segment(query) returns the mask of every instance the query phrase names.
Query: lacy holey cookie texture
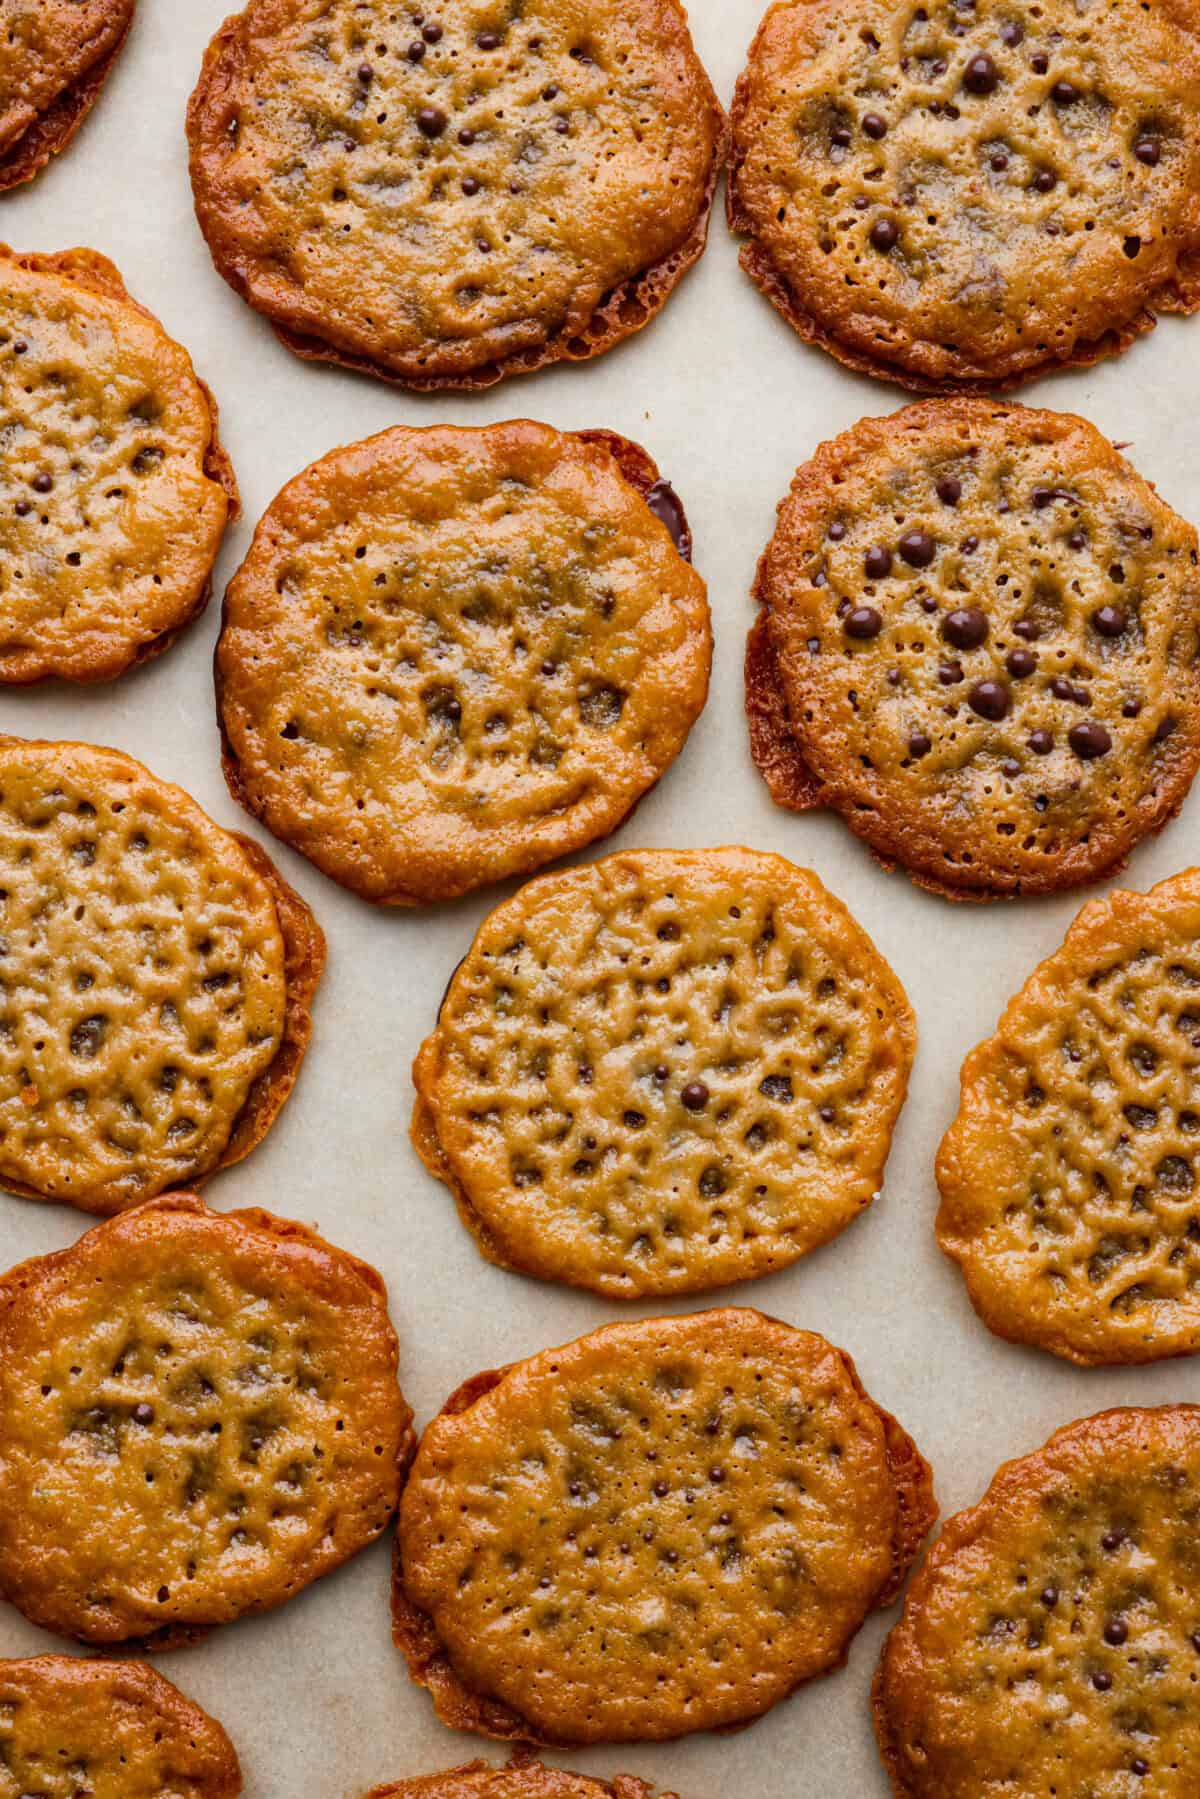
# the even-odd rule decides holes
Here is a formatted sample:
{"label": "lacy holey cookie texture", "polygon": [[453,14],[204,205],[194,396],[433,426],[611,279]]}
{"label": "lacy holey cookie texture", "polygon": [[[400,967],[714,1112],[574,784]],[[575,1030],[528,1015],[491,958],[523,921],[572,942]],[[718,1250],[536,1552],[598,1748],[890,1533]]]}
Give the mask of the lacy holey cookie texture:
{"label": "lacy holey cookie texture", "polygon": [[742,264],[797,331],[854,367],[926,392],[967,392],[1026,379],[1057,365],[1090,362],[1124,348],[1166,311],[1193,311],[1200,303],[1200,20],[1186,0],[937,0],[917,6],[912,0],[783,0],[770,9],[757,35],[734,102],[729,214],[733,229],[748,238]]}
{"label": "lacy holey cookie texture", "polygon": [[806,1680],[839,1666],[865,1615],[895,1595],[935,1515],[929,1471],[904,1430],[863,1393],[850,1358],[823,1339],[745,1309],[611,1326],[465,1384],[424,1433],[402,1501],[396,1545],[394,1631],[414,1679],[431,1690],[442,1721],[489,1736],[561,1744],[662,1739],[755,1719]]}
{"label": "lacy holey cookie texture", "polygon": [[288,484],[268,509],[227,595],[216,669],[228,777],[233,793],[274,831],[341,883],[378,903],[413,904],[449,897],[541,864],[612,831],[677,756],[705,700],[712,651],[706,590],[648,500],[668,511],[686,549],[687,538],[645,452],[607,433],[569,434],[525,420],[485,427],[399,428],[331,453]]}
{"label": "lacy holey cookie texture", "polygon": [[[517,1751],[511,1764],[496,1768],[480,1760],[435,1774],[408,1778],[372,1789],[363,1799],[653,1799],[653,1788],[634,1776],[618,1775],[609,1782],[547,1766],[526,1757],[528,1752]],[[677,1795],[663,1793],[659,1799],[677,1799]]]}
{"label": "lacy holey cookie texture", "polygon": [[35,743],[0,738],[0,1183],[32,1197],[67,1201],[91,1212],[114,1212],[239,1160],[261,1139],[292,1087],[311,1032],[309,1009],[324,961],[324,939],[310,913],[255,844],[218,828],[186,795],[119,752],[71,743]]}
{"label": "lacy holey cookie texture", "polygon": [[0,191],[28,181],[70,140],[98,97],[133,20],[134,0],[0,0]]}
{"label": "lacy holey cookie texture", "polygon": [[145,1663],[48,1656],[0,1662],[0,1792],[13,1799],[236,1799],[243,1789],[238,1760],[223,1728]]}
{"label": "lacy holey cookie texture", "polygon": [[678,0],[529,0],[518,8],[498,0],[445,0],[417,15],[379,0],[254,0],[213,39],[189,112],[192,177],[198,217],[219,270],[300,354],[329,358],[415,386],[478,386],[561,359],[590,357],[645,325],[701,251],[724,146],[724,117],[696,56]]}
{"label": "lacy holey cookie texture", "polygon": [[0,1592],[35,1623],[96,1645],[157,1636],[164,1643],[221,1622],[279,1605],[376,1538],[389,1523],[412,1444],[411,1414],[396,1383],[397,1349],[382,1281],[375,1271],[303,1227],[256,1210],[216,1215],[192,1194],[165,1197],[90,1230],[72,1248],[24,1263],[0,1280]]}
{"label": "lacy holey cookie texture", "polygon": [[963,1067],[960,1111],[941,1146],[937,1171],[942,1197],[937,1230],[942,1247],[962,1266],[973,1302],[992,1330],[1085,1364],[1147,1361],[1200,1349],[1200,1219],[1197,1208],[1200,1161],[1200,870],[1189,870],[1142,894],[1123,891],[1084,907],[1059,950],[1042,963],[1005,1011],[996,1034],[973,1051]]}
{"label": "lacy holey cookie texture", "polygon": [[1200,1520],[1200,1407],[1115,1410],[1069,1425],[1035,1453],[1004,1465],[978,1505],[951,1518],[910,1587],[901,1620],[887,1640],[875,1687],[876,1728],[897,1799],[1126,1799],[1193,1799],[1200,1787],[1200,1735],[1196,1728],[1200,1625],[1197,1573]]}
{"label": "lacy holey cookie texture", "polygon": [[0,456],[0,682],[29,682],[52,674],[80,681],[106,679],[166,648],[209,599],[211,571],[227,520],[238,515],[237,485],[217,435],[216,406],[185,352],[127,292],[114,265],[90,249],[52,255],[19,255],[0,246],[0,398],[5,424]]}
{"label": "lacy holey cookie texture", "polygon": [[977,400],[930,401],[858,425],[826,444],[797,473],[757,575],[760,615],[748,646],[746,677],[753,754],[780,804],[834,806],[884,862],[901,862],[918,882],[954,897],[983,898],[1047,892],[1113,874],[1137,842],[1174,816],[1200,762],[1200,583],[1196,535],[1093,427],[1076,417]]}
{"label": "lacy holey cookie texture", "polygon": [[489,916],[457,971],[415,1067],[414,1141],[432,1171],[449,1185],[486,1255],[512,1267],[616,1296],[703,1290],[780,1268],[837,1233],[877,1196],[916,1041],[913,1016],[897,979],[847,912],[812,875],[773,855],[729,849],[693,852],[631,852],[531,883]]}

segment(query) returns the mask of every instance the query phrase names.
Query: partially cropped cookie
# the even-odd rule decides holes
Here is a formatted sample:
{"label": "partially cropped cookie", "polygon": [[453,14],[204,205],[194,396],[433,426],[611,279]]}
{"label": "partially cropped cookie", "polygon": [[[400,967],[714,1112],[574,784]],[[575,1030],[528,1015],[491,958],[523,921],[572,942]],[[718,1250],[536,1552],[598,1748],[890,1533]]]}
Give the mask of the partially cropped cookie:
{"label": "partially cropped cookie", "polygon": [[909,1589],[902,1617],[887,1639],[874,1690],[877,1736],[896,1799],[978,1799],[998,1795],[1189,1799],[1200,1789],[1200,1736],[1195,1725],[1200,1616],[1196,1577],[1196,1532],[1200,1506],[1200,1407],[1178,1405],[1113,1410],[1066,1426],[1036,1452],[1002,1466],[978,1505],[951,1518]]}
{"label": "partially cropped cookie", "polygon": [[1200,29],[1192,10],[1171,0],[1113,0],[1100,11],[1058,0],[940,0],[930,5],[867,0],[777,0],[761,24],[735,95],[728,209],[732,229],[746,238],[742,266],[798,333],[856,369],[926,392],[977,392],[1121,352],[1165,312],[1193,312],[1200,304]]}
{"label": "partially cropped cookie", "polygon": [[66,1201],[91,1212],[112,1213],[241,1160],[265,1134],[293,1085],[311,1033],[310,1007],[324,962],[324,938],[309,909],[254,842],[219,828],[189,797],[120,752],[87,745],[0,739],[0,1186],[33,1198]]}
{"label": "partially cropped cookie", "polygon": [[960,1109],[940,1148],[938,1237],[943,1249],[961,1265],[973,1303],[991,1330],[1084,1364],[1143,1362],[1200,1350],[1200,910],[1200,870],[1192,869],[1142,893],[1118,892],[1083,908],[1060,948],[1041,964],[1007,1008],[995,1035],[977,1047],[963,1064]]}
{"label": "partially cropped cookie", "polygon": [[400,427],[331,453],[290,482],[271,504],[227,593],[216,667],[226,772],[232,792],[275,833],[344,885],[375,902],[409,905],[447,898],[541,865],[614,830],[679,753],[706,699],[712,636],[704,584],[685,559],[690,543],[679,503],[643,450],[606,432],[567,434],[526,420],[484,427]]}
{"label": "partially cropped cookie", "polygon": [[442,0],[423,11],[384,0],[337,0],[318,9],[300,0],[254,0],[213,38],[187,116],[196,211],[218,270],[298,354],[343,363],[413,387],[478,387],[561,360],[593,357],[647,324],[702,251],[725,143],[725,119],[692,44],[679,0],[534,0],[515,8],[504,0]]}
{"label": "partially cropped cookie", "polygon": [[906,1433],[864,1393],[849,1357],[823,1340],[747,1309],[614,1325],[464,1384],[425,1431],[403,1496],[396,1542],[393,1630],[415,1681],[429,1688],[444,1723],[495,1738],[563,1745],[657,1740],[752,1721],[805,1681],[839,1666],[865,1616],[894,1597],[936,1513],[928,1469]]}
{"label": "partially cropped cookie", "polygon": [[0,398],[7,427],[0,449],[3,623],[0,629],[0,683],[24,683],[54,675],[78,681],[105,680],[165,649],[204,606],[211,592],[211,573],[226,524],[239,511],[236,483],[218,437],[216,405],[185,350],[128,293],[116,268],[95,251],[79,249],[52,255],[20,255],[0,245]]}
{"label": "partially cropped cookie", "polygon": [[415,1066],[414,1142],[428,1165],[454,1192],[463,1218],[490,1260],[620,1298],[705,1290],[782,1268],[840,1231],[877,1196],[916,1041],[913,1016],[899,982],[845,908],[812,875],[777,856],[742,849],[625,853],[530,883],[486,919],[454,977]]}
{"label": "partially cropped cookie", "polygon": [[921,402],[887,418],[865,420],[826,444],[797,473],[758,571],[759,618],[749,640],[746,674],[752,752],[779,804],[833,806],[886,864],[901,863],[918,883],[954,897],[983,899],[1054,891],[1114,874],[1140,839],[1164,826],[1183,802],[1200,759],[1200,587],[1196,535],[1095,429],[1080,418],[979,400]]}
{"label": "partially cropped cookie", "polygon": [[170,1195],[95,1227],[69,1249],[24,1263],[0,1279],[0,1594],[42,1627],[95,1645],[150,1638],[166,1644],[243,1615],[273,1609],[374,1541],[390,1521],[412,1444],[411,1413],[396,1382],[397,1347],[379,1274],[302,1226],[257,1210],[216,1214],[193,1194]]}
{"label": "partially cropped cookie", "polygon": [[0,0],[0,192],[28,181],[69,142],[97,100],[132,23],[136,0],[40,0],[33,6],[26,0]]}
{"label": "partially cropped cookie", "polygon": [[[507,1766],[496,1767],[479,1760],[435,1774],[413,1777],[373,1788],[363,1799],[653,1799],[653,1788],[636,1777],[618,1774],[609,1782],[551,1767],[518,1753]],[[659,1799],[677,1799],[677,1795],[663,1793]]]}
{"label": "partially cropped cookie", "polygon": [[0,1662],[0,1792],[25,1799],[163,1799],[237,1799],[243,1788],[237,1756],[222,1727],[145,1663],[46,1655]]}

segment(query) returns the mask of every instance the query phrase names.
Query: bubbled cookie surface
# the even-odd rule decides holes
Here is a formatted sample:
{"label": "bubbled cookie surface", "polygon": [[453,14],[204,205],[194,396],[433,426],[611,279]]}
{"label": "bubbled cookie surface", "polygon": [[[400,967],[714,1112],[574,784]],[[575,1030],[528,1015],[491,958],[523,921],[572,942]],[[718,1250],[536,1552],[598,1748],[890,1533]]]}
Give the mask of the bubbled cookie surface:
{"label": "bubbled cookie surface", "polygon": [[1124,347],[1161,312],[1200,306],[1200,32],[1193,9],[1175,0],[943,0],[893,7],[880,0],[782,0],[767,13],[736,94],[729,210],[733,228],[749,237],[742,264],[800,333],[857,367],[923,391],[963,391],[1022,380],[1057,364],[1093,361]]}
{"label": "bubbled cookie surface", "polygon": [[894,1592],[935,1514],[926,1466],[898,1425],[864,1396],[848,1357],[821,1339],[744,1309],[610,1326],[466,1385],[425,1432],[401,1503],[394,1602],[395,1633],[415,1679],[430,1687],[443,1720],[487,1735],[563,1743],[661,1739],[752,1720],[805,1680],[837,1666],[865,1615]]}
{"label": "bubbled cookie surface", "polygon": [[0,1661],[0,1799],[216,1799],[236,1799],[243,1787],[235,1751],[220,1726],[145,1663],[42,1656],[23,1660]]}
{"label": "bubbled cookie surface", "polygon": [[114,267],[91,251],[23,257],[0,247],[0,400],[6,421],[0,463],[0,682],[28,682],[53,674],[82,681],[108,678],[165,646],[207,600],[211,571],[237,489],[216,439],[215,408],[184,350],[128,295]]}
{"label": "bubbled cookie surface", "polygon": [[448,897],[536,866],[614,829],[679,752],[706,696],[712,642],[704,587],[607,444],[519,420],[480,429],[401,427],[329,455],[291,482],[270,506],[227,596],[217,669],[228,778],[235,794],[272,829],[336,879],[374,901],[408,904]]}
{"label": "bubbled cookie surface", "polygon": [[257,1081],[272,1066],[284,1042],[287,1000],[285,944],[271,888],[236,838],[214,825],[188,797],[118,752],[74,744],[30,743],[8,738],[0,752],[0,1181],[97,1212],[117,1211],[218,1165]]}
{"label": "bubbled cookie surface", "polygon": [[1037,1452],[1002,1467],[979,1505],[952,1518],[910,1587],[901,1621],[888,1638],[875,1687],[877,1734],[897,1799],[1126,1799],[1190,1799],[1200,1788],[1200,1739],[1194,1726],[1200,1667],[1200,1588],[1197,1581],[1197,1531],[1200,1524],[1200,1408],[1119,1409],[1067,1426]]}
{"label": "bubbled cookie surface", "polygon": [[[1046,892],[1116,872],[1139,839],[1162,826],[1180,806],[1200,758],[1200,585],[1195,534],[1083,419],[962,399],[924,402],[883,420],[865,420],[825,446],[797,474],[760,567],[756,590],[788,727],[816,784],[816,801],[834,806],[884,860],[900,862],[922,883],[964,898]],[[783,800],[778,757],[763,750],[772,717],[762,702],[762,643],[755,639],[748,667],[754,753]]]}
{"label": "bubbled cookie surface", "polygon": [[[409,1778],[372,1789],[365,1799],[653,1799],[653,1788],[633,1776],[617,1775],[609,1782],[547,1766],[539,1762],[522,1758],[497,1768],[480,1760],[435,1774]],[[678,1799],[674,1794],[663,1794],[660,1799]]]}
{"label": "bubbled cookie surface", "polygon": [[415,1140],[434,1171],[450,1185],[488,1254],[525,1271],[618,1296],[703,1290],[782,1267],[840,1230],[877,1196],[894,1122],[904,1095],[916,1031],[900,984],[846,911],[812,875],[775,856],[733,849],[690,853],[634,852],[532,883],[488,917],[454,979],[416,1067]]}
{"label": "bubbled cookie surface", "polygon": [[42,0],[34,7],[25,0],[0,0],[0,191],[28,180],[69,140],[96,99],[132,22],[136,0]]}
{"label": "bubbled cookie surface", "polygon": [[1083,1363],[1146,1361],[1200,1347],[1200,873],[1191,869],[1142,894],[1123,891],[1084,907],[1061,948],[1041,964],[1005,1012],[996,1035],[975,1049],[964,1065],[960,1110],[942,1145],[938,1162],[940,1243],[962,1267],[975,1306],[993,1330]]}
{"label": "bubbled cookie surface", "polygon": [[390,1520],[409,1443],[410,1414],[396,1384],[397,1351],[379,1275],[303,1228],[260,1212],[212,1213],[192,1194],[161,1198],[89,1231],[74,1247],[14,1268],[0,1286],[0,1591],[35,1623],[94,1644],[186,1632],[278,1605],[377,1537]]}
{"label": "bubbled cookie surface", "polygon": [[592,355],[645,324],[701,250],[724,141],[724,118],[691,43],[678,0],[596,0],[583,10],[569,0],[531,0],[518,9],[490,0],[446,0],[423,11],[378,0],[254,0],[215,37],[189,111],[193,187],[200,221],[220,272],[304,354],[328,355],[414,385],[481,385],[511,371]]}

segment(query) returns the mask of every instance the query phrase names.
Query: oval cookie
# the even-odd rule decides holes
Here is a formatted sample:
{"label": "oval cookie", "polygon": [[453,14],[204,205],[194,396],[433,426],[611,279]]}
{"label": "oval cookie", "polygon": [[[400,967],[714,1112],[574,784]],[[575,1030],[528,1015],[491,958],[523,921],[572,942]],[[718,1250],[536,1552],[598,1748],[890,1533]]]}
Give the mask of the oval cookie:
{"label": "oval cookie", "polygon": [[1200,1508],[1200,1407],[1182,1405],[1114,1410],[1070,1424],[1038,1451],[1001,1467],[980,1504],[951,1518],[908,1590],[902,1617],[887,1640],[874,1688],[876,1731],[896,1799],[978,1799],[995,1794],[1191,1799],[1200,1788],[1200,1738],[1195,1723],[1200,1614],[1196,1542]]}
{"label": "oval cookie", "polygon": [[[363,1799],[653,1799],[653,1787],[633,1776],[617,1775],[609,1782],[547,1766],[535,1760],[527,1759],[519,1754],[505,1767],[494,1767],[480,1760],[435,1774],[413,1777],[373,1788]],[[663,1793],[659,1799],[678,1799],[678,1795]]]}
{"label": "oval cookie", "polygon": [[47,1656],[0,1661],[0,1790],[23,1799],[166,1799],[237,1799],[243,1787],[236,1753],[221,1726],[145,1663]]}
{"label": "oval cookie", "polygon": [[132,23],[136,0],[39,0],[35,6],[24,0],[0,0],[0,192],[28,181],[69,142],[97,100]]}
{"label": "oval cookie", "polygon": [[854,368],[923,392],[968,392],[1015,384],[1064,365],[1092,363],[1125,348],[1163,313],[1200,307],[1200,31],[1193,10],[1173,0],[1113,0],[1100,11],[1059,0],[955,0],[935,6],[851,0],[779,0],[764,17],[736,92],[728,208],[732,229],[747,238],[741,264],[797,332]]}
{"label": "oval cookie", "polygon": [[0,398],[6,423],[0,466],[10,497],[3,508],[4,567],[0,575],[0,682],[23,683],[54,675],[79,681],[105,680],[165,649],[206,603],[225,523],[239,513],[236,483],[218,438],[216,405],[185,352],[127,292],[115,266],[91,250],[74,250],[55,255],[20,255],[0,245]]}
{"label": "oval cookie", "polygon": [[120,752],[87,745],[0,738],[0,1185],[29,1197],[65,1201],[91,1212],[112,1213],[238,1161],[263,1137],[293,1085],[311,1033],[310,1005],[324,964],[324,938],[310,911],[253,841],[220,829],[189,797]]}
{"label": "oval cookie", "polygon": [[960,1109],[941,1146],[936,1170],[942,1198],[937,1225],[940,1245],[962,1268],[973,1304],[992,1331],[1084,1364],[1143,1362],[1200,1348],[1200,871],[1193,868],[1143,893],[1118,892],[1084,907],[1058,950],[1040,965],[1006,1009],[995,1036],[978,1046],[963,1064]]}
{"label": "oval cookie", "polygon": [[532,0],[516,9],[504,0],[444,0],[418,17],[383,0],[254,0],[213,38],[187,116],[197,216],[218,270],[273,325],[288,348],[420,388],[486,386],[504,375],[594,356],[645,325],[703,250],[713,193],[725,149],[725,119],[692,45],[679,0]]}
{"label": "oval cookie", "polygon": [[664,513],[687,546],[679,508],[644,451],[606,433],[568,434],[526,420],[486,427],[397,428],[328,455],[288,484],[270,507],[227,594],[216,668],[227,777],[234,794],[275,832],[342,884],[378,903],[418,905],[532,869],[612,831],[677,756],[706,699],[712,637],[704,585],[677,549]]}
{"label": "oval cookie", "polygon": [[414,1142],[431,1170],[454,1191],[463,1218],[491,1260],[620,1298],[710,1289],[784,1266],[840,1231],[877,1196],[915,1045],[914,1019],[898,980],[848,913],[812,874],[768,853],[728,850],[625,853],[531,883],[487,917],[456,974],[415,1066]]}
{"label": "oval cookie", "polygon": [[379,1274],[302,1226],[257,1210],[216,1215],[194,1194],[169,1195],[92,1229],[65,1251],[23,1263],[0,1280],[0,1592],[35,1624],[97,1645],[153,1636],[165,1644],[217,1623],[276,1607],[373,1541],[389,1523],[412,1444],[411,1413],[396,1383],[397,1347]]}
{"label": "oval cookie", "polygon": [[805,1681],[839,1666],[867,1613],[893,1598],[935,1514],[929,1471],[907,1434],[865,1395],[849,1357],[822,1339],[749,1310],[725,1310],[615,1325],[465,1383],[424,1433],[400,1507],[393,1606],[394,1630],[414,1680],[430,1689],[443,1722],[487,1736],[562,1745],[663,1739],[753,1720]]}
{"label": "oval cookie", "polygon": [[824,445],[799,469],[759,568],[755,593],[762,606],[746,658],[752,751],[781,804],[833,806],[884,862],[900,862],[918,883],[954,897],[978,899],[1049,892],[1116,873],[1138,841],[1167,823],[1182,802],[1200,760],[1200,590],[1196,534],[1088,423],[1078,418],[979,400],[929,401],[858,425]]}

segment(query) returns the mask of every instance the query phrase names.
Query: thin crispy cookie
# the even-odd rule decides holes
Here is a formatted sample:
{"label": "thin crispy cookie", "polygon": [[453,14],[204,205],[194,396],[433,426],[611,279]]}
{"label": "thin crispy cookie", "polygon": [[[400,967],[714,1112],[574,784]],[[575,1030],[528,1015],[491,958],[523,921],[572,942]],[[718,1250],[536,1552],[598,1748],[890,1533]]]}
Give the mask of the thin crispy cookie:
{"label": "thin crispy cookie", "polygon": [[[654,1788],[636,1777],[618,1774],[610,1782],[544,1765],[526,1752],[516,1751],[508,1764],[498,1768],[479,1760],[434,1774],[413,1777],[373,1788],[363,1799],[654,1799]],[[674,1793],[662,1793],[658,1799],[679,1799]]]}
{"label": "thin crispy cookie", "polygon": [[35,7],[18,0],[0,0],[0,192],[30,181],[48,161],[68,144],[97,100],[132,24],[136,0],[41,0]]}

